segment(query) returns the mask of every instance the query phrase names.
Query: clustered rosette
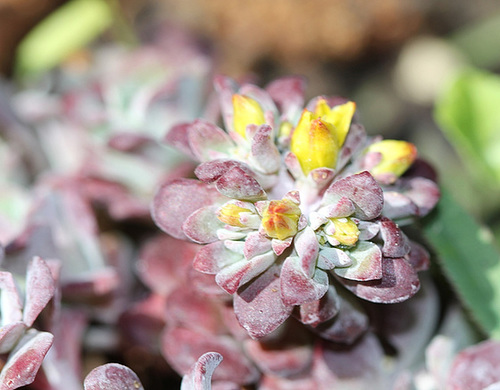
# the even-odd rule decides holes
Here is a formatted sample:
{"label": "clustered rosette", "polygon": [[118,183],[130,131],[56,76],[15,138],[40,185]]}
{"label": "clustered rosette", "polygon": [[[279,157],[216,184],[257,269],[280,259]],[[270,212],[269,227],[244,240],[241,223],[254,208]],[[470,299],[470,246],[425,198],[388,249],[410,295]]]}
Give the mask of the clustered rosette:
{"label": "clustered rosette", "polygon": [[234,311],[240,323],[252,337],[259,338],[269,334],[285,321],[298,306],[295,314],[302,322],[315,327],[335,317],[341,305],[337,289],[342,285],[359,297],[372,302],[383,303],[403,302],[419,290],[418,272],[428,266],[428,255],[422,247],[408,238],[397,225],[422,216],[431,210],[439,198],[439,191],[426,164],[417,159],[416,147],[408,142],[368,137],[355,116],[355,103],[338,98],[315,97],[304,109],[303,82],[297,78],[287,78],[274,81],[265,90],[249,84],[239,87],[230,79],[217,77],[215,83],[227,132],[208,121],[200,120],[172,127],[166,139],[201,163],[194,171],[198,179],[178,179],[168,182],[160,188],[154,200],[153,217],[160,227],[173,236],[204,244],[194,259],[194,268],[204,273],[213,274],[218,285],[233,296]]}

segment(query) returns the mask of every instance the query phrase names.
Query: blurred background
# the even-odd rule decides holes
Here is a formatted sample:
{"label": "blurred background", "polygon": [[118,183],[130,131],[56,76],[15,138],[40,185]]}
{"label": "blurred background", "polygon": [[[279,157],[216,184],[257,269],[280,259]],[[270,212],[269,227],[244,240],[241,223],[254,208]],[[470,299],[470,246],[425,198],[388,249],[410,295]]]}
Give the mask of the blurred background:
{"label": "blurred background", "polygon": [[[469,1],[465,0],[418,1],[380,0],[376,2],[357,0],[274,0],[233,1],[215,0],[159,0],[155,1],[119,0],[26,0],[22,2],[11,0],[0,0],[0,73],[5,78],[21,84],[62,64],[85,62],[89,57],[89,49],[105,42],[113,42],[132,47],[149,40],[158,28],[166,24],[187,31],[203,48],[213,63],[213,73],[224,73],[237,79],[250,78],[262,85],[276,77],[291,74],[304,75],[308,82],[307,96],[326,95],[341,95],[356,101],[361,119],[370,134],[382,134],[386,137],[407,139],[416,143],[422,156],[433,162],[440,172],[441,180],[467,209],[494,226],[498,218],[498,176],[492,178],[492,171],[500,171],[495,149],[485,152],[497,138],[498,120],[480,135],[478,127],[471,125],[479,113],[475,112],[461,122],[469,125],[466,130],[446,113],[463,111],[456,98],[443,98],[456,78],[465,69],[493,76],[500,68],[500,4],[490,0]],[[33,32],[49,17],[59,13],[72,2],[75,8],[32,39]],[[435,113],[441,102],[445,109],[437,126]],[[487,154],[494,156],[487,161],[479,161]],[[474,106],[483,107],[484,103],[478,102]]]}

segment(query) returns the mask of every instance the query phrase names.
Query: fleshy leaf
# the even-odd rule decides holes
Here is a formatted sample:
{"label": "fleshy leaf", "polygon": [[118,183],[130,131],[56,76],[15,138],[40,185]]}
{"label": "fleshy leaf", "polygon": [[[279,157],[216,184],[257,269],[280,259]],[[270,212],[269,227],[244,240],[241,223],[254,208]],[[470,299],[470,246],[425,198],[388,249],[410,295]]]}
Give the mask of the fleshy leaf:
{"label": "fleshy leaf", "polygon": [[85,379],[84,384],[84,390],[123,390],[127,389],[134,390],[144,390],[144,389],[137,375],[129,368],[120,364],[114,363],[108,363],[92,370]]}
{"label": "fleshy leaf", "polygon": [[425,221],[423,229],[426,238],[434,247],[441,265],[445,274],[455,287],[459,296],[479,325],[493,338],[500,338],[500,269],[499,254],[494,247],[489,232],[480,226],[453,198],[448,192],[442,189],[442,197],[437,208]]}
{"label": "fleshy leaf", "polygon": [[214,352],[207,352],[200,357],[187,374],[183,377],[180,390],[211,390],[211,383],[212,375],[223,359],[221,354]]}
{"label": "fleshy leaf", "polygon": [[21,300],[16,284],[11,273],[7,272],[0,272],[0,288],[1,292],[0,297],[1,317],[2,325],[22,320],[22,310],[23,306]]}
{"label": "fleshy leaf", "polygon": [[278,173],[281,163],[281,156],[274,142],[272,128],[267,125],[263,125],[258,128],[252,139],[251,152],[249,159],[253,166],[257,167],[259,171],[267,174]]}
{"label": "fleshy leaf", "polygon": [[299,320],[304,324],[309,325],[314,327],[333,318],[338,313],[340,305],[340,301],[334,286],[330,283],[327,293],[320,299],[315,301],[302,304],[299,311]]}
{"label": "fleshy leaf", "polygon": [[217,211],[219,207],[218,205],[212,205],[210,206],[206,206],[199,209],[192,213],[185,221],[182,228],[187,237],[196,243],[205,244],[218,240],[217,234],[217,230],[224,227],[224,224],[217,217]]}
{"label": "fleshy leaf", "polygon": [[223,241],[217,241],[204,246],[199,250],[194,259],[193,266],[197,271],[209,274],[217,274],[221,269],[239,261],[243,260],[243,256],[227,249]]}
{"label": "fleshy leaf", "polygon": [[188,139],[191,149],[198,160],[202,162],[215,159],[218,154],[226,154],[235,145],[227,134],[227,133],[212,123],[198,119],[191,124],[188,129]]}
{"label": "fleshy leaf", "polygon": [[405,256],[408,252],[410,248],[406,237],[395,222],[386,218],[383,218],[380,223],[380,231],[384,244],[382,248],[382,252],[384,256],[396,258]]}
{"label": "fleshy leaf", "polygon": [[292,312],[293,306],[284,304],[281,297],[280,288],[279,267],[273,266],[253,281],[253,282],[241,287],[234,297],[234,310],[239,322],[247,331],[251,337],[255,339],[260,338],[272,332],[288,318]]}
{"label": "fleshy leaf", "polygon": [[266,194],[259,182],[254,178],[239,167],[235,166],[223,174],[216,182],[216,189],[222,194],[230,198],[244,200],[248,200],[252,201],[261,200],[266,198]]}
{"label": "fleshy leaf", "polygon": [[187,217],[199,208],[213,204],[222,203],[228,200],[213,187],[195,180],[189,179],[177,179],[166,183],[160,187],[153,200],[152,212],[152,216],[156,224],[164,231],[176,238],[183,239],[187,238],[182,229],[183,224]]}
{"label": "fleshy leaf", "polygon": [[12,322],[2,326],[0,332],[0,354],[8,353],[17,343],[27,328],[23,321],[18,321],[16,322]]}
{"label": "fleshy leaf", "polygon": [[376,244],[370,242],[362,241],[353,249],[349,251],[349,256],[352,260],[352,264],[344,268],[337,267],[333,270],[337,275],[350,280],[364,281],[380,279],[382,278],[382,253]]}

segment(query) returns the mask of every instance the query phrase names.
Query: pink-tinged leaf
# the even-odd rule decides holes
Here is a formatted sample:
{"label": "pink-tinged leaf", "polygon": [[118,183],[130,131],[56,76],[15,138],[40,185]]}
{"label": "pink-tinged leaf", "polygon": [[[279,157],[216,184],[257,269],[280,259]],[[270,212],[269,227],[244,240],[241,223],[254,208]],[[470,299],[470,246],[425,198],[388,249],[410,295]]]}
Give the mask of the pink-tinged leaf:
{"label": "pink-tinged leaf", "polygon": [[401,219],[410,216],[414,216],[418,215],[418,207],[412,202],[410,198],[397,191],[385,190],[384,193],[384,206],[383,215],[391,219]]}
{"label": "pink-tinged leaf", "polygon": [[365,129],[360,124],[352,123],[343,145],[338,156],[336,169],[339,171],[346,165],[354,154],[364,146],[364,142],[366,139],[366,134]]}
{"label": "pink-tinged leaf", "polygon": [[312,349],[308,339],[300,340],[295,333],[295,340],[281,340],[275,343],[268,343],[250,339],[244,341],[244,346],[246,352],[264,374],[277,375],[283,377],[287,377],[298,374],[310,366],[312,359]]}
{"label": "pink-tinged leaf", "polygon": [[165,137],[166,143],[173,146],[194,159],[196,159],[195,155],[191,149],[188,136],[189,130],[192,126],[192,123],[182,123],[173,126],[168,132]]}
{"label": "pink-tinged leaf", "polygon": [[379,224],[380,226],[380,231],[384,244],[382,248],[382,252],[385,257],[399,258],[404,256],[409,253],[410,248],[408,240],[404,234],[395,222],[387,218],[382,218]]}
{"label": "pink-tinged leaf", "polygon": [[204,246],[199,250],[194,259],[193,264],[194,269],[200,272],[210,274],[215,274],[219,272],[224,268],[230,265],[243,260],[243,256],[227,249],[223,241],[218,241]]}
{"label": "pink-tinged leaf", "polygon": [[33,382],[47,352],[52,344],[54,336],[47,332],[40,332],[32,330],[25,334],[16,346],[15,350],[10,354],[0,374],[0,390],[6,390],[15,389],[29,384]]}
{"label": "pink-tinged leaf", "polygon": [[368,241],[372,239],[379,233],[380,229],[380,227],[378,223],[374,222],[360,221],[358,224],[358,228],[360,233],[358,239],[358,240],[363,241]]}
{"label": "pink-tinged leaf", "polygon": [[293,120],[294,113],[299,113],[304,104],[305,84],[306,84],[304,78],[291,76],[292,77],[285,77],[272,81],[266,88],[266,90],[277,105],[282,114],[282,120]]}
{"label": "pink-tinged leaf", "polygon": [[224,227],[226,225],[218,219],[217,215],[218,205],[212,205],[210,206],[206,206],[199,209],[192,213],[186,220],[183,225],[182,229],[187,237],[193,241],[200,244],[207,244],[218,240],[217,234],[217,230]]}
{"label": "pink-tinged leaf", "polygon": [[108,140],[107,145],[111,148],[123,152],[133,152],[138,150],[142,148],[155,141],[148,137],[144,135],[136,133],[128,132],[121,132],[112,135]]}
{"label": "pink-tinged leaf", "polygon": [[2,325],[20,321],[22,320],[22,311],[23,307],[18,289],[11,273],[0,271],[0,291],[1,289],[0,298],[1,320]]}
{"label": "pink-tinged leaf", "polygon": [[406,257],[407,260],[410,264],[417,272],[422,271],[429,269],[430,265],[430,257],[428,252],[423,246],[419,244],[414,241],[409,240],[410,250]]}
{"label": "pink-tinged leaf", "polygon": [[206,162],[205,162],[197,166],[195,170],[195,175],[202,181],[208,183],[214,183],[220,178],[227,172],[235,167],[237,167],[244,171],[248,175],[252,175],[252,170],[244,163],[236,160],[226,159],[218,159]]}
{"label": "pink-tinged leaf", "polygon": [[314,327],[333,318],[338,313],[340,305],[340,301],[337,293],[333,285],[329,285],[328,291],[321,299],[311,302],[306,303],[301,305],[299,311],[299,320],[304,324]]}
{"label": "pink-tinged leaf", "polygon": [[259,377],[259,373],[247,357],[243,354],[241,349],[237,342],[232,338],[227,336],[218,336],[203,332],[199,332],[183,328],[169,328],[163,333],[161,342],[163,354],[172,367],[181,375],[185,375],[196,362],[200,356],[208,352],[215,352],[221,354],[224,358],[222,362],[212,376],[213,381],[228,381],[243,385],[251,384],[257,381]]}
{"label": "pink-tinged leaf", "polygon": [[227,201],[214,187],[192,179],[176,179],[161,186],[154,198],[152,208],[152,216],[154,221],[162,230],[176,238],[183,239],[187,238],[182,229],[183,224],[187,217],[199,208],[214,204],[221,204]]}
{"label": "pink-tinged leaf", "polygon": [[212,388],[211,382],[213,373],[224,358],[221,354],[214,352],[207,352],[201,356],[185,376],[183,377],[180,390],[211,390]]}
{"label": "pink-tinged leaf", "polygon": [[403,194],[407,196],[418,208],[418,214],[420,218],[428,214],[436,205],[440,197],[440,189],[434,181],[421,177],[415,177],[417,178],[406,179],[402,179],[403,189]]}
{"label": "pink-tinged leaf", "polygon": [[297,157],[293,153],[289,152],[285,156],[284,162],[291,174],[295,179],[299,179],[305,176],[303,172],[299,161]]}
{"label": "pink-tinged leaf", "polygon": [[203,120],[198,119],[192,123],[188,130],[188,138],[191,149],[198,160],[202,162],[209,160],[213,160],[216,158],[220,158],[224,155],[227,155],[229,150],[235,146],[228,134],[214,124]]}
{"label": "pink-tinged leaf", "polygon": [[453,363],[450,370],[447,388],[454,390],[481,390],[500,381],[500,342],[496,340],[488,340],[465,349],[458,354]]}
{"label": "pink-tinged leaf", "polygon": [[34,257],[28,266],[27,272],[26,289],[26,296],[23,314],[23,320],[29,328],[34,322],[36,318],[52,298],[56,290],[55,282],[52,276],[51,271],[45,261],[38,257]]}
{"label": "pink-tinged leaf", "polygon": [[272,250],[272,241],[258,232],[252,232],[247,235],[245,240],[244,249],[244,254],[246,259],[250,259],[258,255],[268,252]]}
{"label": "pink-tinged leaf", "polygon": [[190,329],[203,332],[204,331],[213,334],[220,333],[223,328],[220,318],[217,314],[218,309],[217,302],[212,300],[203,294],[200,294],[187,286],[182,285],[170,294],[167,300],[166,307],[166,317],[168,325],[172,327],[177,327]]}
{"label": "pink-tinged leaf", "polygon": [[27,328],[23,321],[18,321],[16,322],[10,322],[5,325],[1,326],[0,331],[0,355],[9,352],[17,343]]}
{"label": "pink-tinged leaf", "polygon": [[409,263],[403,258],[388,258],[384,257],[382,261],[382,268],[383,274],[381,279],[377,281],[359,282],[349,280],[341,278],[338,279],[343,285],[360,298],[377,303],[397,303],[405,301],[414,295],[420,289],[420,284],[417,273]]}
{"label": "pink-tinged leaf", "polygon": [[336,267],[347,267],[351,265],[353,261],[346,252],[340,249],[334,248],[326,247],[321,249],[319,253],[317,267],[326,270],[330,270]]}
{"label": "pink-tinged leaf", "polygon": [[136,374],[129,368],[120,364],[114,363],[108,363],[92,370],[85,379],[84,384],[84,389],[87,390],[137,390],[145,390]]}
{"label": "pink-tinged leaf", "polygon": [[230,294],[234,294],[237,289],[261,274],[273,264],[276,258],[274,252],[269,252],[259,255],[247,260],[246,259],[230,265],[218,272],[216,276],[216,281],[218,285]]}
{"label": "pink-tinged leaf", "polygon": [[137,265],[137,269],[141,280],[153,291],[158,294],[166,296],[181,283],[183,278],[191,267],[192,261],[201,247],[196,244],[176,239],[162,233],[150,240],[141,248]]}
{"label": "pink-tinged leaf", "polygon": [[272,249],[277,256],[279,256],[288,248],[289,248],[293,241],[294,237],[288,237],[287,239],[283,240],[276,239],[272,239]]}
{"label": "pink-tinged leaf", "polygon": [[234,310],[239,322],[247,331],[252,338],[257,339],[262,337],[272,332],[288,318],[293,310],[293,306],[284,304],[280,292],[280,270],[278,266],[273,266],[253,281],[239,289],[238,293],[234,297]]}
{"label": "pink-tinged leaf", "polygon": [[309,227],[307,227],[296,235],[295,240],[294,246],[300,260],[300,266],[304,274],[309,278],[313,276],[318,258],[319,248],[318,240],[315,233],[313,229]]}
{"label": "pink-tinged leaf", "polygon": [[251,152],[249,158],[250,163],[257,168],[257,170],[266,174],[271,174],[276,173],[279,171],[281,164],[281,155],[274,142],[272,128],[268,125],[263,125],[258,127],[257,131],[252,139],[251,148]]}
{"label": "pink-tinged leaf", "polygon": [[219,97],[220,106],[222,111],[225,127],[229,131],[233,131],[233,111],[232,96],[238,88],[238,86],[235,81],[230,78],[220,75],[214,76],[214,87]]}
{"label": "pink-tinged leaf", "polygon": [[335,171],[332,169],[322,167],[324,168],[318,168],[314,169],[308,174],[308,178],[314,183],[314,186],[318,191],[323,189],[327,185],[330,183],[335,176]]}
{"label": "pink-tinged leaf", "polygon": [[323,217],[330,218],[339,218],[348,217],[352,215],[356,210],[353,202],[346,197],[341,197],[337,202],[333,203],[321,208],[319,212],[320,212]]}
{"label": "pink-tinged leaf", "polygon": [[280,281],[281,293],[283,301],[286,305],[300,305],[309,302],[316,301],[326,294],[329,282],[327,273],[320,269],[316,268],[313,277],[309,277],[304,274],[299,258],[290,255],[284,262],[281,272]]}
{"label": "pink-tinged leaf", "polygon": [[82,272],[76,275],[66,278],[62,282],[62,294],[66,300],[73,302],[86,302],[105,297],[117,290],[120,285],[120,279],[116,268],[108,267],[104,267],[94,272]]}
{"label": "pink-tinged leaf", "polygon": [[316,333],[323,339],[329,340],[340,343],[351,344],[361,336],[368,328],[369,324],[369,320],[359,302],[353,297],[341,292],[340,298],[339,310],[334,318],[319,324],[312,330]]}
{"label": "pink-tinged leaf", "polygon": [[356,208],[355,216],[364,220],[370,220],[375,218],[380,215],[383,207],[383,191],[369,172],[365,171],[358,174],[352,175],[334,182],[326,191],[323,200],[322,204],[330,204],[339,201],[342,197],[346,197],[352,201]]}
{"label": "pink-tinged leaf", "polygon": [[265,199],[267,196],[264,190],[258,181],[239,167],[234,167],[223,174],[216,182],[216,187],[219,192],[225,196],[234,199],[254,201]]}
{"label": "pink-tinged leaf", "polygon": [[357,244],[355,248],[349,251],[349,256],[352,261],[351,265],[343,268],[337,267],[333,270],[337,275],[347,279],[358,281],[365,281],[381,279],[382,277],[382,255],[381,251],[377,245],[370,242],[362,241]]}

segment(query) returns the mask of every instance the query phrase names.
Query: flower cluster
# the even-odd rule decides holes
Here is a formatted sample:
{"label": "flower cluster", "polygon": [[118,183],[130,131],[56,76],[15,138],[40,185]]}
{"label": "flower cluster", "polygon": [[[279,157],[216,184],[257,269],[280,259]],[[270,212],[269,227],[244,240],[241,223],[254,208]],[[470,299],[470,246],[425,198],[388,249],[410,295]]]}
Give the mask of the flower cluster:
{"label": "flower cluster", "polygon": [[188,239],[203,245],[194,260],[194,269],[214,276],[217,284],[233,297],[234,311],[240,323],[254,339],[266,336],[277,328],[293,313],[305,324],[315,327],[335,318],[341,305],[338,289],[344,287],[362,299],[378,303],[397,303],[412,297],[420,289],[417,272],[428,267],[428,256],[422,247],[408,238],[399,226],[427,214],[437,202],[439,194],[432,172],[424,162],[418,159],[415,146],[408,142],[368,137],[356,117],[354,103],[338,98],[317,97],[304,107],[304,82],[296,77],[273,81],[265,90],[249,84],[239,86],[228,78],[218,77],[215,82],[220,101],[225,130],[210,121],[198,120],[173,127],[167,135],[167,140],[200,162],[195,172],[198,179],[178,179],[168,182],[159,189],[154,201],[153,216],[159,227],[176,238]]}

